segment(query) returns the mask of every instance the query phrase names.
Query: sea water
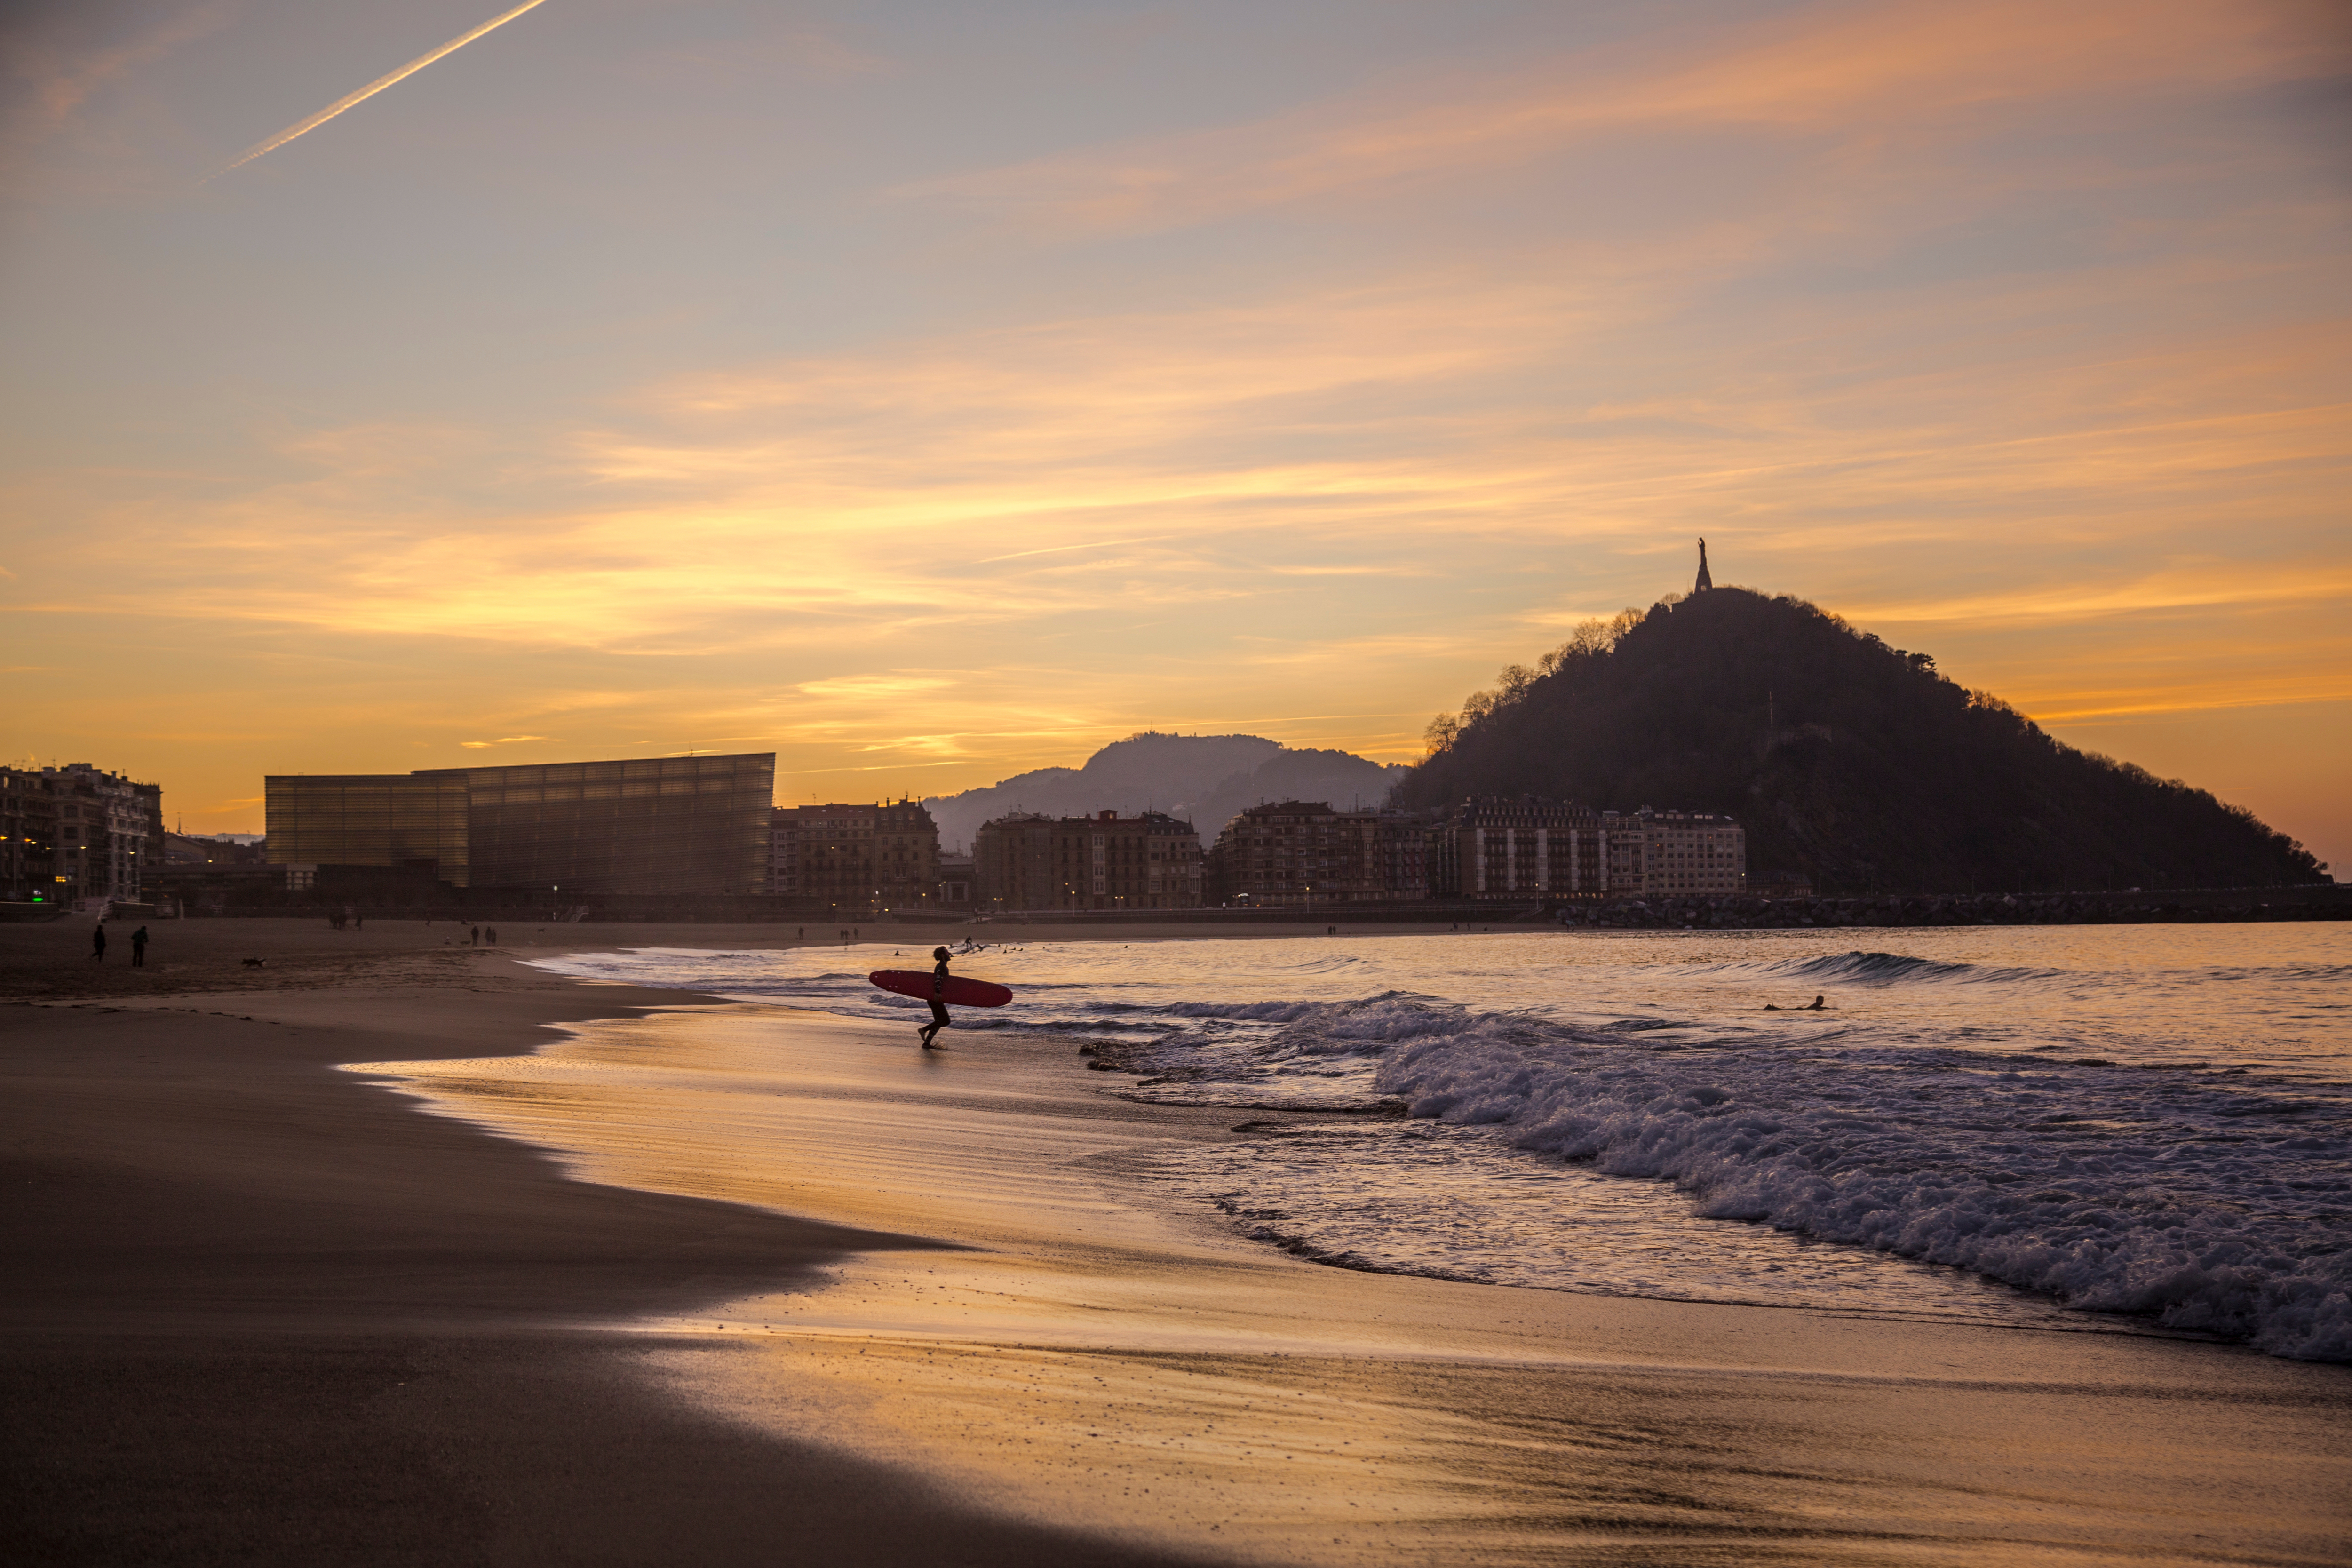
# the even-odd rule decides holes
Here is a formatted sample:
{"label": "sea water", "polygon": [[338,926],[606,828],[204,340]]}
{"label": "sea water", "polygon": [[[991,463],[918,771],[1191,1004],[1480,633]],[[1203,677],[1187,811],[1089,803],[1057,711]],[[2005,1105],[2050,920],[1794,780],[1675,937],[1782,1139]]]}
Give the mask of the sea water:
{"label": "sea water", "polygon": [[[1013,926],[978,926],[955,972],[1010,985],[1017,1000],[1001,1011],[957,1010],[956,1029],[1047,1036],[1108,1071],[1092,1082],[1135,1100],[1233,1107],[1245,1136],[1225,1143],[1173,1142],[1145,1177],[1265,1243],[1342,1267],[1555,1289],[2016,1324],[2202,1333],[2304,1359],[2346,1360],[2351,1215],[2346,928],[2323,924],[1659,933],[1558,931],[1025,942]],[[872,968],[929,968],[929,948],[868,942],[745,953],[658,948],[541,961],[556,972],[861,1016],[927,1015],[923,1004],[868,985]],[[1328,1114],[1252,1121],[1267,1110]]]}

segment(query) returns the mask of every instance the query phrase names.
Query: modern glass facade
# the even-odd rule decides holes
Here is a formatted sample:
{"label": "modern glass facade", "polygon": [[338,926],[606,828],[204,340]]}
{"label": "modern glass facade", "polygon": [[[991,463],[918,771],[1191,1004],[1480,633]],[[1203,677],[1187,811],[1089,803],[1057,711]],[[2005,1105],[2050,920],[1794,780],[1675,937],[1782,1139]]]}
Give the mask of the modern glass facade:
{"label": "modern glass facade", "polygon": [[273,862],[415,867],[432,859],[442,880],[476,888],[542,888],[585,894],[736,894],[766,892],[774,762],[772,752],[437,770],[402,775],[272,775],[266,779],[269,859]]}
{"label": "modern glass facade", "polygon": [[271,864],[320,864],[431,868],[438,879],[461,888],[469,885],[467,799],[463,774],[416,773],[403,775],[271,775],[265,778],[267,845]]}
{"label": "modern glass facade", "polygon": [[450,770],[437,776],[462,780],[467,795],[472,886],[509,888],[539,887],[586,893],[669,894],[766,892],[774,773],[772,752]]}

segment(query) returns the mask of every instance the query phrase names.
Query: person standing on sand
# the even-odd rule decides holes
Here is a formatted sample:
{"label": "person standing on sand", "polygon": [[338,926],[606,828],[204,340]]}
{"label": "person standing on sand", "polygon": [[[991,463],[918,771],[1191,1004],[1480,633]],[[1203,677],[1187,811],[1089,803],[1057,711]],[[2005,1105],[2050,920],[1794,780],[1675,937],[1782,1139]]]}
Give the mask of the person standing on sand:
{"label": "person standing on sand", "polygon": [[478,926],[469,926],[469,945],[478,945],[480,939],[480,931]]}
{"label": "person standing on sand", "polygon": [[933,1021],[918,1031],[924,1049],[936,1048],[934,1043],[937,1033],[950,1026],[950,1020],[944,999],[945,985],[950,976],[950,951],[942,946],[934,949],[935,964],[932,994],[929,1001]]}
{"label": "person standing on sand", "polygon": [[145,949],[149,940],[149,931],[143,925],[135,929],[131,937],[131,964],[134,968],[142,966]]}
{"label": "person standing on sand", "polygon": [[108,940],[102,920],[93,930],[93,939],[92,956],[94,961],[102,963]]}
{"label": "person standing on sand", "polygon": [[496,945],[498,942],[498,936],[495,927],[485,927],[485,945]]}

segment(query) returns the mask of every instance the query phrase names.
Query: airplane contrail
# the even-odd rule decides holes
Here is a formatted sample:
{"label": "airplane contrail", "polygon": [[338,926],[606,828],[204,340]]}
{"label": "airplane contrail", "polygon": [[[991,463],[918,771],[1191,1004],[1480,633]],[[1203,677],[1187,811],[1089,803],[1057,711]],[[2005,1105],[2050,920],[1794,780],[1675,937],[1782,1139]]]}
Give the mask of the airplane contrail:
{"label": "airplane contrail", "polygon": [[528,0],[485,22],[389,74],[332,103],[325,109],[257,143],[233,161],[206,174],[198,184],[221,176],[294,140],[478,38],[543,3],[543,0]]}

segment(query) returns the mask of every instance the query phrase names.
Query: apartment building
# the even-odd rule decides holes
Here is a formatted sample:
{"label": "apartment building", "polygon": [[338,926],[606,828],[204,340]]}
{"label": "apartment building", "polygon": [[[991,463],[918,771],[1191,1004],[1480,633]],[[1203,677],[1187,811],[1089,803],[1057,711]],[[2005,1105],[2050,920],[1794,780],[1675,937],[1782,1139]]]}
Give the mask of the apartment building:
{"label": "apartment building", "polygon": [[877,806],[874,823],[875,886],[878,910],[883,912],[928,912],[938,908],[940,859],[937,825],[926,807],[919,802],[904,799]]}
{"label": "apartment building", "polygon": [[770,816],[769,888],[773,894],[798,899],[845,917],[896,912],[927,912],[939,907],[940,858],[937,826],[926,807],[911,800],[867,805],[840,803],[774,809]]}
{"label": "apartment building", "polygon": [[984,823],[973,835],[974,899],[981,910],[1034,910],[1061,907],[1065,891],[1056,874],[1056,818],[1043,814],[1016,812]]}
{"label": "apartment building", "polygon": [[1074,909],[1174,909],[1201,907],[1203,901],[1203,864],[1197,833],[1192,824],[1154,811],[1126,817],[1108,809],[1087,817],[1060,819],[1054,831],[1055,872],[1063,897],[1061,907]]}
{"label": "apartment building", "polygon": [[1410,838],[1392,834],[1384,845],[1381,812],[1338,810],[1326,802],[1290,801],[1247,808],[1227,823],[1210,852],[1211,885],[1217,902],[1265,907],[1381,901],[1398,895],[1391,884],[1388,863],[1391,856],[1409,863],[1413,858]]}
{"label": "apartment building", "polygon": [[1601,829],[1613,845],[1622,845],[1624,870],[1612,877],[1611,891],[1651,897],[1702,897],[1733,895],[1743,891],[1747,879],[1745,830],[1733,817],[1712,814],[1643,810],[1623,816],[1612,812],[1601,814]]}
{"label": "apartment building", "polygon": [[993,909],[1137,910],[1198,908],[1203,903],[1203,863],[1197,833],[1191,824],[1155,811],[1125,817],[1108,809],[1086,817],[1050,818],[1034,814],[1017,814],[984,824],[975,837],[975,868],[983,907]]}
{"label": "apartment building", "polygon": [[1464,800],[1430,836],[1430,882],[1433,895],[1443,898],[1524,900],[1600,895],[1606,888],[1607,845],[1593,814],[1564,802],[1531,796],[1475,796]]}
{"label": "apartment building", "polygon": [[1745,832],[1734,818],[1712,814],[1654,811],[1595,813],[1563,802],[1524,796],[1469,798],[1454,810],[1446,823],[1431,834],[1432,888],[1437,896],[1482,899],[1715,896],[1739,893],[1746,881]]}
{"label": "apartment building", "polygon": [[160,785],[141,783],[82,762],[58,767],[0,769],[0,801],[5,801],[5,844],[0,844],[0,876],[8,902],[66,903],[101,899],[124,902],[142,901],[151,868],[161,867],[164,837]]}

